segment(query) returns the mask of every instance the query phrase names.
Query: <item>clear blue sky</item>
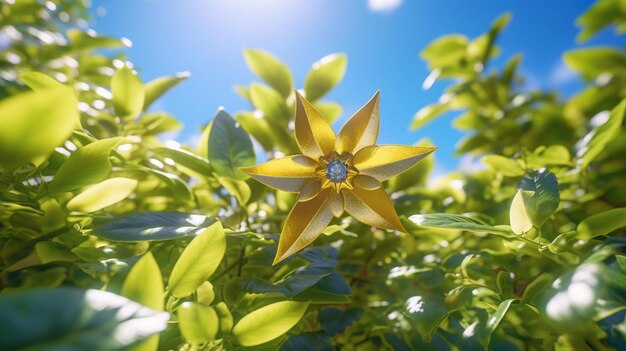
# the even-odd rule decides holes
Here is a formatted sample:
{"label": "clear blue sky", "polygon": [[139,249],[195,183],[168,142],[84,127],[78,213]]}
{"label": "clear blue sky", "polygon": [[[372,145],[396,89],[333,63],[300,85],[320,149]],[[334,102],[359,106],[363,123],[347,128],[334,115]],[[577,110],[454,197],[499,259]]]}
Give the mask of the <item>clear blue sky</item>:
{"label": "clear blue sky", "polygon": [[[574,24],[575,18],[591,5],[592,1],[568,0],[481,1],[451,0],[386,0],[369,1],[388,8],[376,8],[366,0],[197,0],[95,0],[92,26],[98,33],[132,39],[133,47],[125,50],[144,80],[183,71],[192,72],[189,79],[163,97],[156,107],[172,114],[183,121],[185,128],[177,138],[182,141],[193,139],[199,126],[211,119],[219,105],[231,112],[249,108],[248,104],[232,90],[233,86],[258,80],[247,68],[242,57],[243,48],[262,48],[275,54],[292,68],[297,88],[302,86],[306,73],[314,61],[332,52],[346,52],[349,60],[345,78],[326,99],[338,101],[345,107],[336,129],[377,90],[381,89],[381,132],[378,143],[411,144],[423,137],[428,137],[439,147],[436,156],[440,171],[454,169],[460,161],[453,156],[454,147],[462,135],[449,126],[454,114],[438,120],[415,132],[409,132],[408,127],[414,113],[421,107],[436,100],[448,82],[437,83],[428,91],[421,90],[421,85],[428,72],[418,53],[433,39],[448,33],[459,33],[474,37],[484,32],[495,18],[506,11],[512,11],[513,20],[498,42],[504,59],[519,51],[525,54],[522,68],[532,86],[558,88],[565,94],[571,94],[579,85],[578,79],[563,67],[560,55],[564,51],[578,46],[574,40],[578,30]],[[606,31],[587,44],[624,44],[610,32]]]}

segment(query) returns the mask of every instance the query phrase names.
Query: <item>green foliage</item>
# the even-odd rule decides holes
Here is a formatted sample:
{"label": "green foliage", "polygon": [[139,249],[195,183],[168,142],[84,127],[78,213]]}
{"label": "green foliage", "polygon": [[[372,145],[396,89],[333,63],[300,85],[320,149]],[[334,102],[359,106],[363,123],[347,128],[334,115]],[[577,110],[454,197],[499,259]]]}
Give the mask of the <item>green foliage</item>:
{"label": "green foliage", "polygon": [[[598,350],[625,349],[626,259],[624,255],[626,218],[626,133],[624,129],[626,74],[622,48],[580,48],[565,53],[562,61],[581,76],[584,87],[568,99],[556,99],[556,92],[524,90],[519,69],[523,56],[513,56],[500,68],[491,61],[498,53],[496,44],[511,16],[500,16],[486,33],[472,39],[456,34],[437,39],[421,52],[432,72],[422,86],[427,89],[438,79],[449,79],[450,85],[438,101],[417,111],[411,127],[416,128],[450,112],[460,111],[452,125],[468,134],[456,152],[480,158],[487,168],[470,173],[454,172],[434,178],[432,157],[384,184],[409,234],[399,234],[365,226],[347,217],[332,223],[311,247],[272,267],[279,231],[296,198],[291,193],[275,192],[248,178],[238,168],[256,163],[253,139],[262,147],[268,159],[297,151],[292,131],[296,87],[332,122],[343,112],[340,103],[320,100],[339,84],[346,71],[347,57],[334,53],[315,62],[303,82],[296,82],[287,65],[265,50],[245,49],[243,61],[263,81],[236,88],[251,108],[231,115],[222,110],[206,123],[200,144],[176,146],[162,142],[160,134],[181,128],[175,117],[152,109],[154,101],[187,78],[186,73],[158,78],[144,84],[120,52],[126,42],[73,28],[87,12],[84,1],[59,1],[54,12],[38,1],[0,2],[1,30],[10,25],[24,37],[0,50],[0,97],[0,349],[267,350]],[[626,28],[623,0],[600,0],[578,19],[581,41],[605,27]],[[67,40],[42,42],[31,28],[49,32]],[[18,65],[4,60],[8,52],[21,59]],[[68,13],[70,22],[60,25],[59,12]]]}

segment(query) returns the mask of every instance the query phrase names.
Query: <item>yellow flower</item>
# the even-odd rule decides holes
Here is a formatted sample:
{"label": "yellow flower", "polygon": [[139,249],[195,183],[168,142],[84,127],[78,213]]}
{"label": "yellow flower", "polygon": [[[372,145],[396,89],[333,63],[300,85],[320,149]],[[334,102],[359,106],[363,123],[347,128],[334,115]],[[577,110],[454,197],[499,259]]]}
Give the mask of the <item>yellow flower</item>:
{"label": "yellow flower", "polygon": [[289,214],[282,230],[274,265],[301,250],[315,240],[334,217],[340,217],[345,211],[361,222],[371,226],[405,232],[389,197],[381,186],[382,182],[406,170],[435,150],[437,147],[424,147],[393,145],[375,145],[379,130],[379,96],[378,92],[357,112],[351,117],[336,135],[324,116],[309,102],[296,91],[295,137],[302,154],[283,157],[258,165],[241,169],[255,179],[275,189],[299,193],[296,204]]}

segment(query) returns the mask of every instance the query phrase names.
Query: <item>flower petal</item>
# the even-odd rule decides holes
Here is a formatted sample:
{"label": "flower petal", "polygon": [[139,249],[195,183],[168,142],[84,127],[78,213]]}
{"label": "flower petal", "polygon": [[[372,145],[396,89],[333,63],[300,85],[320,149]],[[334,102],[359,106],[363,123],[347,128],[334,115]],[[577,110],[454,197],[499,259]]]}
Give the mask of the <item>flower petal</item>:
{"label": "flower petal", "polygon": [[368,190],[373,190],[381,187],[383,185],[375,178],[370,176],[359,174],[360,175],[356,175],[353,179],[354,186],[360,188]]}
{"label": "flower petal", "polygon": [[382,145],[380,146],[370,146],[362,149],[354,156],[354,165],[359,171],[359,175],[367,175],[383,181],[403,172],[434,151],[438,147],[424,147],[412,146],[390,145]]}
{"label": "flower petal", "polygon": [[309,201],[297,202],[289,214],[280,236],[277,253],[274,261],[274,265],[301,250],[315,240],[326,227],[332,219],[333,215],[327,206],[330,189],[324,189]]}
{"label": "flower petal", "polygon": [[350,191],[346,190],[342,191],[344,197],[345,209],[350,215],[361,222],[371,226],[401,231],[406,232],[399,219],[389,197],[382,187],[372,190],[368,190],[356,187]]}
{"label": "flower petal", "polygon": [[334,191],[329,192],[329,197],[327,203],[328,207],[330,211],[335,217],[339,217],[343,214],[344,210],[344,201],[343,196],[342,196],[338,193]]}
{"label": "flower petal", "polygon": [[310,200],[321,191],[321,183],[320,179],[314,179],[306,184],[298,195],[297,201],[306,201]]}
{"label": "flower petal", "polygon": [[336,148],[339,153],[349,153],[353,154],[365,146],[375,145],[379,130],[379,100],[380,94],[378,90],[373,97],[358,111],[349,119],[339,132]]}
{"label": "flower petal", "polygon": [[321,157],[329,154],[333,151],[335,144],[335,134],[331,127],[323,115],[309,102],[296,91],[296,104],[295,133],[296,141],[303,154],[317,160]]}
{"label": "flower petal", "polygon": [[241,168],[241,170],[255,179],[273,188],[290,192],[299,192],[309,182],[318,178],[314,171],[318,167],[318,163],[308,157],[301,155],[294,155],[272,160],[265,163],[249,167]]}

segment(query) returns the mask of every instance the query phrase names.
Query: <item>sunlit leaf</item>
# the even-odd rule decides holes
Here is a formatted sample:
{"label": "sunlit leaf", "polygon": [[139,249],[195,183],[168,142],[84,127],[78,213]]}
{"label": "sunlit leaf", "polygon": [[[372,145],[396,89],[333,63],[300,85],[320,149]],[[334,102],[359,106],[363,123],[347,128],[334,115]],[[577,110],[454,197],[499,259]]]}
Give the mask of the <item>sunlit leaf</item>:
{"label": "sunlit leaf", "polygon": [[77,99],[72,90],[68,88],[58,88],[24,93],[0,100],[0,154],[0,166],[7,167],[13,167],[32,161],[41,162],[43,157],[47,156],[60,144],[68,138],[72,130],[77,124],[78,118]]}
{"label": "sunlit leaf", "polygon": [[335,53],[324,57],[314,63],[312,68],[307,75],[304,83],[305,95],[308,101],[313,102],[324,96],[342,80],[346,70],[347,64],[347,56],[344,54],[339,54]]}
{"label": "sunlit leaf", "polygon": [[[122,286],[121,295],[155,310],[163,310],[164,306],[163,300],[164,288],[160,270],[158,265],[152,254],[149,252],[139,259],[131,269]],[[137,345],[132,347],[131,351],[149,351],[158,349],[159,335],[154,335]]]}
{"label": "sunlit leaf", "polygon": [[246,315],[236,323],[232,330],[232,335],[237,342],[244,346],[255,346],[272,340],[284,334],[292,328],[303,316],[307,309],[309,304],[305,302],[282,301],[265,306]]}
{"label": "sunlit leaf", "polygon": [[615,208],[591,216],[586,218],[581,222],[578,225],[577,229],[578,237],[582,239],[589,239],[596,236],[608,234],[618,229],[626,226],[626,208]]}
{"label": "sunlit leaf", "polygon": [[103,226],[95,228],[93,233],[103,238],[114,241],[155,241],[175,239],[187,236],[194,236],[200,234],[216,220],[202,215],[188,213],[167,211],[165,212],[152,212],[129,214],[118,217]]}
{"label": "sunlit leaf", "polygon": [[409,220],[418,226],[451,229],[490,233],[498,235],[508,236],[511,234],[509,230],[499,227],[489,226],[473,218],[461,215],[442,213],[434,213],[430,214],[421,214],[410,216]]}
{"label": "sunlit leaf", "polygon": [[55,79],[45,74],[38,72],[34,71],[30,71],[19,74],[19,78],[34,91],[38,91],[48,89],[52,89],[56,88],[63,87],[63,85]]}
{"label": "sunlit leaf", "polygon": [[277,58],[271,54],[265,51],[256,49],[245,49],[243,53],[247,64],[250,69],[284,97],[286,97],[292,92],[293,84],[291,74],[288,67]]}
{"label": "sunlit leaf", "polygon": [[101,209],[116,203],[124,199],[134,191],[138,183],[135,179],[124,178],[112,178],[108,179],[88,188],[70,200],[67,204],[68,210],[88,213],[97,211]]}
{"label": "sunlit leaf", "polygon": [[59,192],[70,191],[96,183],[102,180],[108,175],[111,170],[111,163],[109,157],[110,151],[124,139],[120,137],[101,139],[94,142],[81,148],[72,154],[62,165],[59,169],[50,185],[50,192]]}
{"label": "sunlit leaf", "polygon": [[540,228],[555,212],[559,206],[560,196],[558,182],[556,176],[548,170],[544,168],[534,172],[526,174],[519,183],[518,189],[523,190],[523,195],[519,195],[522,197],[526,211],[533,225]]}
{"label": "sunlit leaf", "polygon": [[524,171],[520,164],[515,160],[498,155],[489,155],[482,158],[482,162],[486,164],[490,168],[499,173],[506,176],[514,177],[523,175]]}
{"label": "sunlit leaf", "polygon": [[174,76],[157,78],[145,84],[145,96],[143,106],[144,110],[148,108],[153,102],[165,93],[186,79],[190,76],[189,72],[181,72]]}
{"label": "sunlit leaf", "polygon": [[249,136],[237,122],[229,115],[221,109],[217,114],[210,129],[208,141],[208,158],[214,172],[221,176],[228,177],[235,179],[244,180],[249,177],[238,168],[253,165],[256,160],[253,147]]}
{"label": "sunlit leaf", "polygon": [[220,264],[226,248],[226,242],[223,228],[220,222],[216,222],[197,235],[185,249],[177,261],[173,268],[169,278],[168,288],[171,294],[176,297],[184,297],[189,295],[195,291],[200,285],[212,275]]}
{"label": "sunlit leaf", "polygon": [[512,201],[509,214],[511,227],[512,231],[517,234],[522,234],[527,232],[531,229],[533,224],[527,209],[526,208],[524,200],[525,197],[532,197],[533,192],[528,193],[523,190],[519,189],[518,190]]}
{"label": "sunlit leaf", "polygon": [[153,149],[154,152],[164,157],[169,158],[179,165],[189,169],[190,170],[204,176],[210,176],[212,172],[210,165],[206,160],[199,156],[189,151],[178,148],[158,147]]}
{"label": "sunlit leaf", "polygon": [[123,67],[114,74],[111,81],[111,86],[113,97],[112,101],[116,114],[123,119],[132,119],[138,116],[143,109],[145,98],[145,93],[143,84],[139,78],[135,75],[131,69],[127,67]]}
{"label": "sunlit leaf", "polygon": [[85,290],[70,288],[58,288],[54,289],[36,289],[0,294],[0,325],[0,345],[6,350],[29,349],[37,350],[80,349],[123,349],[165,329],[169,317],[168,313],[155,311],[125,298],[109,292],[91,289]]}
{"label": "sunlit leaf", "polygon": [[215,339],[218,331],[219,323],[218,315],[212,307],[192,302],[184,302],[177,310],[179,324],[179,328],[184,339],[188,342],[195,345],[202,344]]}
{"label": "sunlit leaf", "polygon": [[277,126],[286,127],[291,117],[292,113],[282,96],[277,91],[262,84],[252,83],[249,90],[250,98],[255,108],[263,112],[263,116]]}
{"label": "sunlit leaf", "polygon": [[580,159],[580,166],[583,168],[587,167],[596,157],[598,157],[608,144],[617,136],[621,129],[626,113],[626,99],[624,99],[612,110],[607,121],[590,132],[583,140],[584,141],[578,150],[577,155]]}
{"label": "sunlit leaf", "polygon": [[404,305],[403,313],[412,319],[423,340],[427,342],[431,341],[433,333],[439,326],[442,321],[446,318],[448,311],[445,305],[443,298],[431,297],[416,295],[407,299]]}

